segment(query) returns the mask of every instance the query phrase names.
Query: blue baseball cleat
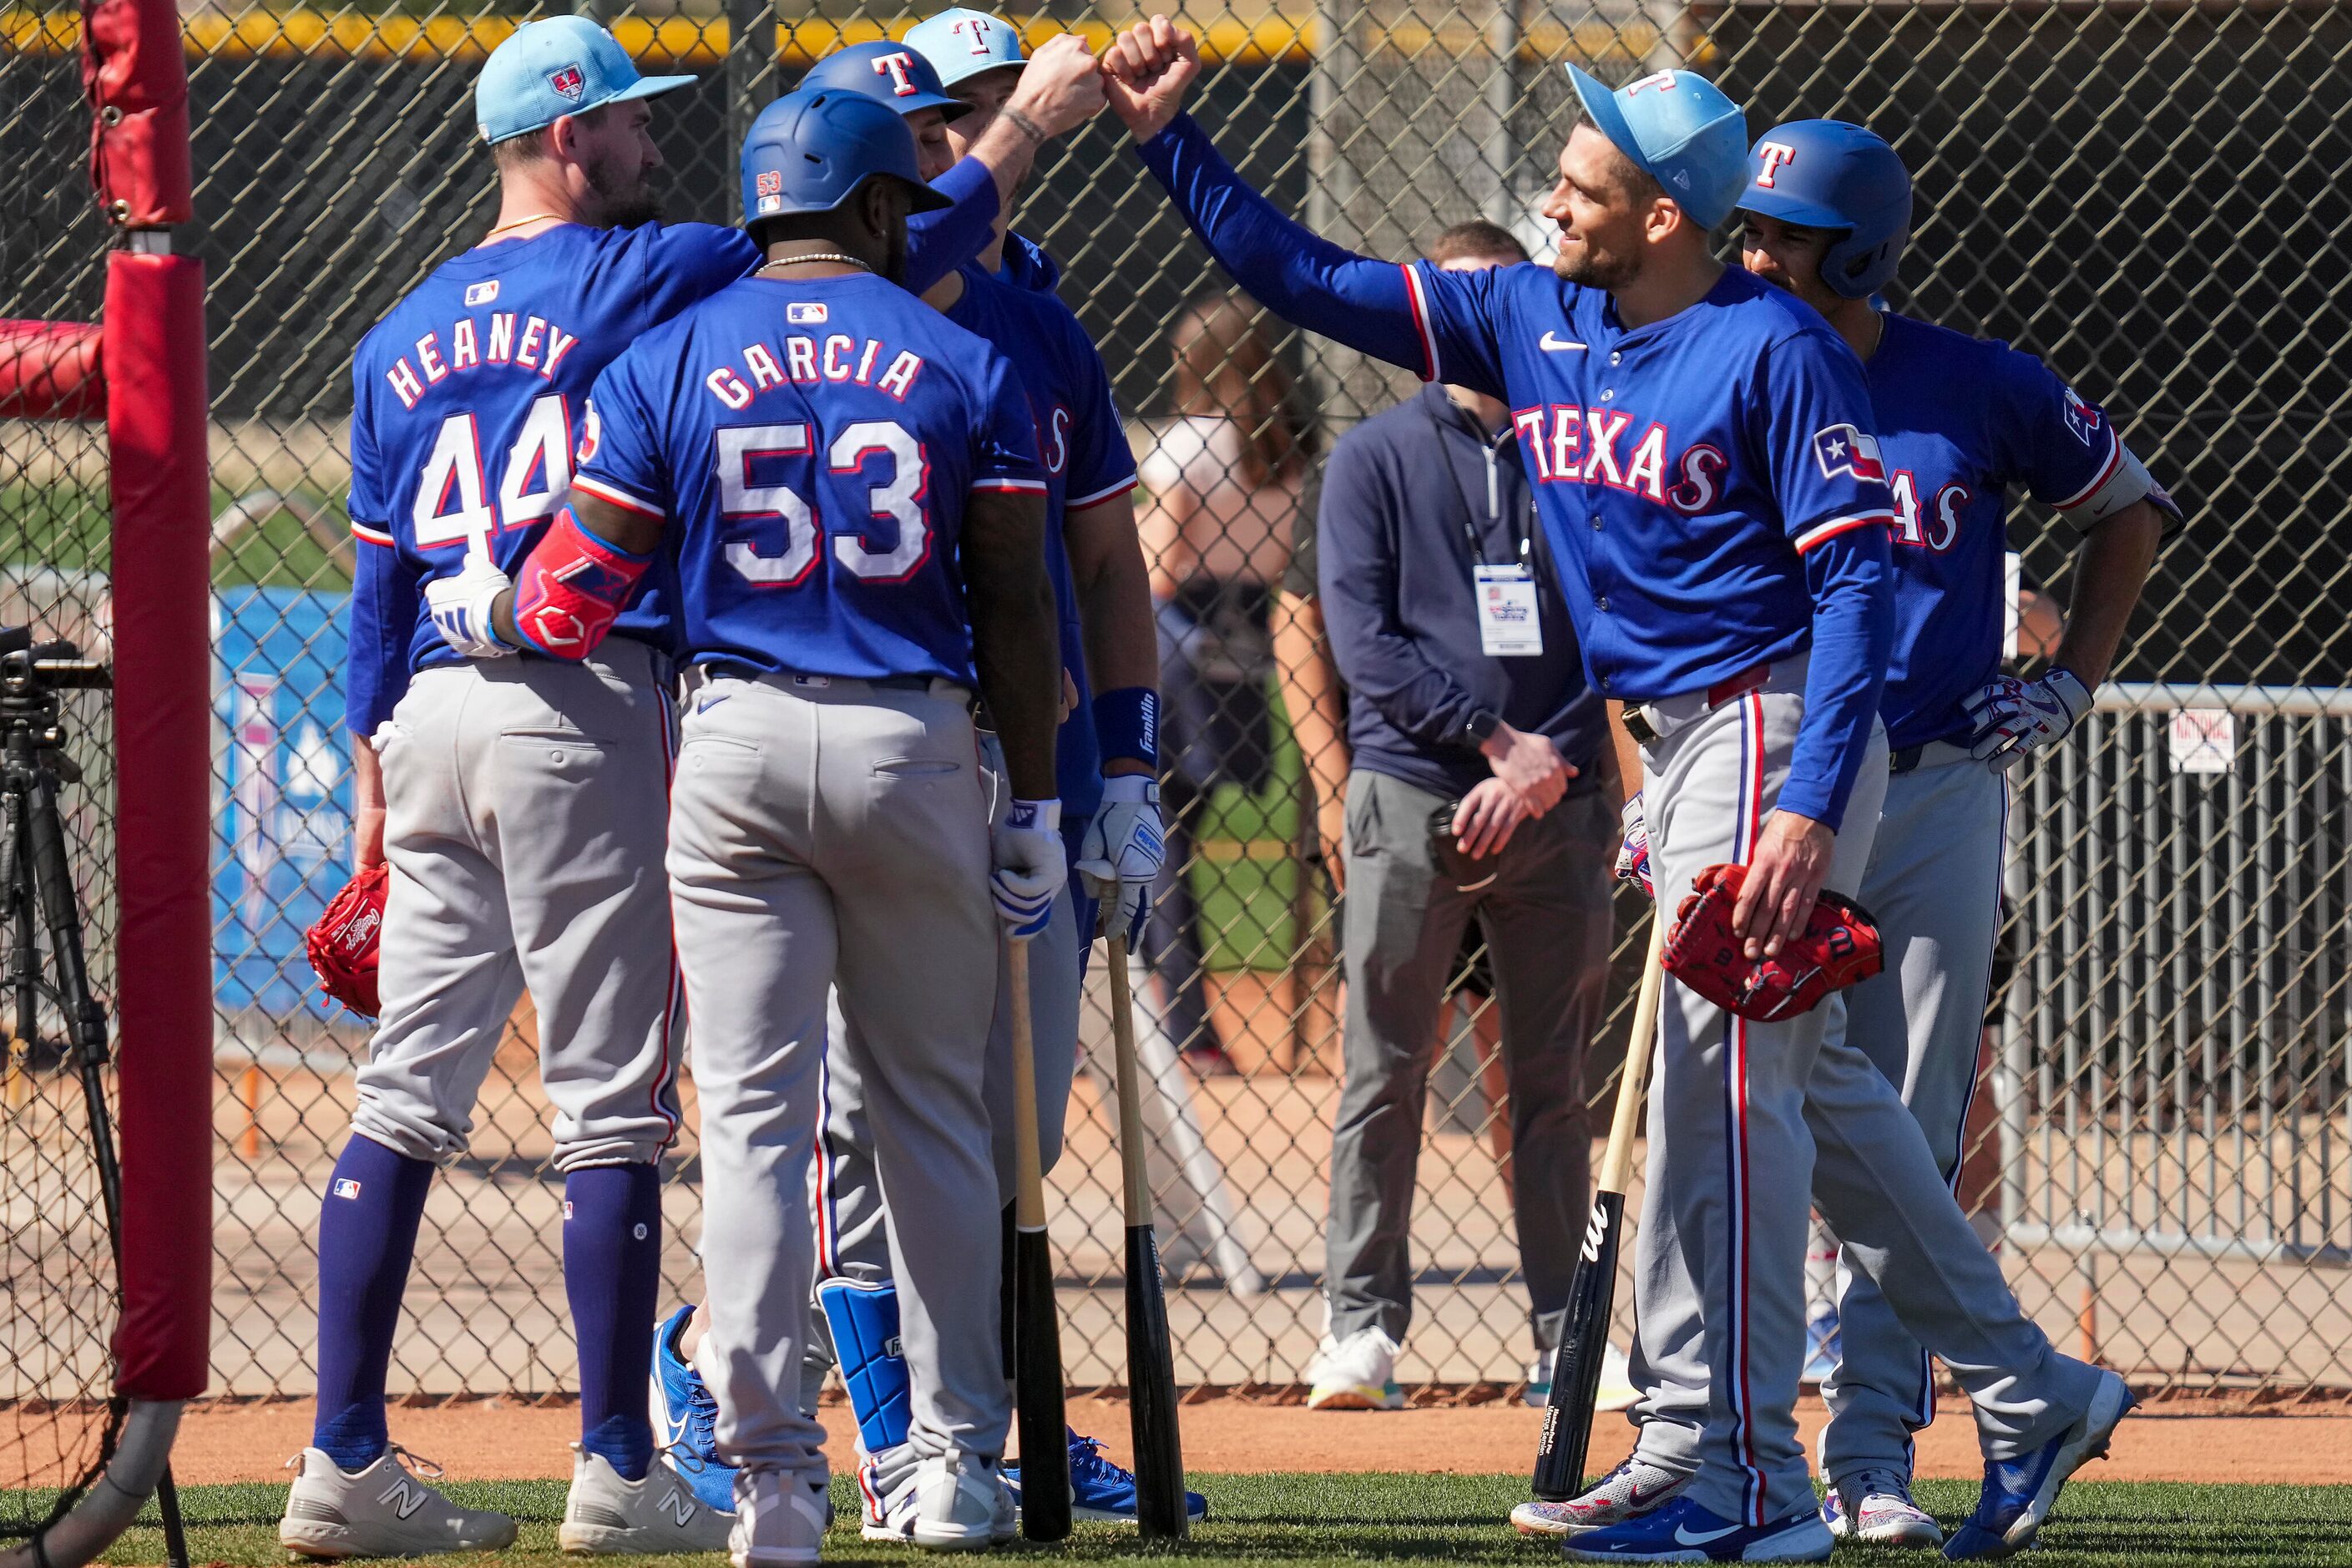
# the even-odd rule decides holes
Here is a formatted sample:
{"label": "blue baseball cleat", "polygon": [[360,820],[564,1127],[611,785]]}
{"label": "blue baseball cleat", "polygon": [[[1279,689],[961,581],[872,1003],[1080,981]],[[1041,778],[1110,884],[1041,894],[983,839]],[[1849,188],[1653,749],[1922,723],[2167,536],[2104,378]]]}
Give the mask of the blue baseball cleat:
{"label": "blue baseball cleat", "polygon": [[[1103,1455],[1098,1440],[1068,1432],[1068,1454],[1073,1498],[1072,1517],[1076,1520],[1129,1523],[1137,1521],[1136,1477]],[[1201,1493],[1186,1491],[1186,1510],[1189,1521],[1199,1522],[1208,1514],[1207,1500]],[[1020,1466],[1009,1463],[1001,1466],[1000,1475],[1018,1503],[1021,1497]]]}
{"label": "blue baseball cleat", "polygon": [[1628,1563],[1751,1563],[1825,1562],[1831,1557],[1834,1541],[1813,1506],[1760,1526],[1748,1526],[1720,1518],[1685,1495],[1649,1511],[1563,1541],[1561,1552],[1570,1561]]}
{"label": "blue baseball cleat", "polygon": [[650,1378],[651,1409],[657,1444],[670,1451],[679,1472],[701,1504],[716,1512],[733,1515],[735,1468],[719,1462],[715,1445],[716,1401],[703,1378],[678,1352],[677,1345],[694,1308],[682,1307],[660,1325],[656,1335]]}
{"label": "blue baseball cleat", "polygon": [[2065,1480],[2088,1459],[2105,1457],[2114,1430],[2137,1404],[2121,1376],[2102,1370],[2098,1390],[2084,1415],[2052,1442],[2011,1460],[1987,1460],[1981,1498],[1975,1513],[1956,1531],[1945,1546],[1945,1557],[1956,1561],[2001,1560],[2030,1547],[2051,1512]]}

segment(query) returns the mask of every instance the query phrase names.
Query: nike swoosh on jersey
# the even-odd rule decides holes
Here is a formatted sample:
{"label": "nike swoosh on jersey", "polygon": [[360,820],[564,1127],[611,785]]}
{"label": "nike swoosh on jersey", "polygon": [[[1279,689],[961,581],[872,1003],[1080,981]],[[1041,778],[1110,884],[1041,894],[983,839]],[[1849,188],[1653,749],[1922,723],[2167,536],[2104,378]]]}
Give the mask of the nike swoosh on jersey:
{"label": "nike swoosh on jersey", "polygon": [[1546,352],[1582,352],[1589,346],[1583,342],[1560,339],[1554,331],[1548,330],[1539,341],[1539,347]]}
{"label": "nike swoosh on jersey", "polygon": [[1711,1542],[1736,1532],[1741,1527],[1736,1524],[1717,1530],[1701,1532],[1692,1532],[1686,1525],[1677,1525],[1675,1538],[1678,1544],[1696,1546]]}

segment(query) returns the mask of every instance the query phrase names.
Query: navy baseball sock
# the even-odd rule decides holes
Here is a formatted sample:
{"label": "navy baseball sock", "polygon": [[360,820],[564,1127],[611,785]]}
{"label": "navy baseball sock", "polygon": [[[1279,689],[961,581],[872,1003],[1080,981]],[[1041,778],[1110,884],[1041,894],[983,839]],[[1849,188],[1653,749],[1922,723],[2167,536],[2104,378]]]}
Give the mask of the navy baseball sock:
{"label": "navy baseball sock", "polygon": [[647,1383],[660,1279],[660,1176],[655,1164],[635,1163],[575,1169],[566,1177],[563,1250],[566,1288],[579,1347],[583,1450],[604,1456],[623,1479],[635,1481],[646,1475],[653,1455]]}
{"label": "navy baseball sock", "polygon": [[377,1460],[388,1445],[383,1391],[404,1288],[434,1165],[402,1154],[363,1135],[353,1134],[337,1162],[321,1211],[319,1251],[318,1392],[312,1444],[349,1473]]}

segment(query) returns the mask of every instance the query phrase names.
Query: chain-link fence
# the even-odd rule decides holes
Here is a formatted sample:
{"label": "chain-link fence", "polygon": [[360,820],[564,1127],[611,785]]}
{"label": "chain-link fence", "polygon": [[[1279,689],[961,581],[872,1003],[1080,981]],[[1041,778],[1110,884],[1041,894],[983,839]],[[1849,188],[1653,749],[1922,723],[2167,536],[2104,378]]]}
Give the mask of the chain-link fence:
{"label": "chain-link fence", "polygon": [[[2338,91],[2352,20],[2332,6],[1729,4],[1382,3],[1183,14],[1211,64],[1197,111],[1246,176],[1338,240],[1402,258],[1451,221],[1488,217],[1547,249],[1534,210],[1570,114],[1562,61],[1611,78],[1686,62],[1746,102],[1751,131],[1801,114],[1861,119],[1895,141],[1921,191],[1897,307],[2033,349],[2105,405],[2198,521],[2166,551],[2118,673],[2132,679],[2330,687],[2342,680],[2340,552],[2324,533],[2341,507],[2347,308],[2325,263],[2352,217],[2334,174],[2352,161]],[[2024,784],[2013,943],[2021,955],[1965,1191],[1986,1212],[2028,1306],[2054,1331],[2153,1384],[2307,1390],[2352,1383],[2339,1274],[2352,1208],[2342,952],[2352,754],[2338,719],[2284,719],[2269,695],[2220,700],[2248,733],[2179,773],[2158,741],[2171,701],[2143,697]],[[352,784],[340,693],[350,560],[342,517],[351,349],[391,301],[492,221],[491,169],[471,136],[473,72],[525,12],[477,13],[421,0],[394,11],[189,10],[200,251],[212,277],[218,743],[215,854],[220,1131],[216,1387],[243,1394],[309,1390],[315,1223],[366,1035],[310,985],[299,934],[346,876]],[[1331,844],[1347,769],[1311,715],[1313,625],[1289,559],[1297,516],[1332,440],[1409,390],[1400,376],[1248,311],[1239,376],[1180,374],[1176,337],[1225,287],[1105,119],[1048,153],[1018,221],[1066,267],[1061,291],[1104,350],[1146,472],[1141,506],[1161,599],[1221,631],[1213,660],[1169,663],[1209,704],[1207,765],[1169,776],[1187,848],[1139,988],[1179,1377],[1189,1383],[1293,1384],[1316,1347],[1340,1038]],[[548,1393],[573,1375],[558,1254],[561,1203],[526,1015],[498,1055],[469,1156],[436,1185],[396,1356],[395,1390]],[[1443,1026],[1412,1226],[1417,1308],[1402,1381],[1512,1384],[1528,1364],[1527,1303],[1500,1146],[1490,1004],[1475,1003]],[[600,8],[640,62],[703,78],[660,106],[673,216],[733,221],[734,131],[837,42],[902,30],[913,15],[829,2],[806,16],[736,0],[722,9]],[[71,16],[0,15],[20,93],[4,132],[13,191],[66,193],[0,230],[8,314],[88,317],[96,240],[58,128],[74,120]],[[1120,1382],[1119,1225],[1106,1079],[1082,1074],[1055,1188],[1073,1382]],[[92,513],[102,452],[36,446],[7,424],[0,479],[13,582],[47,568],[53,599],[105,565]],[[698,1290],[698,1167],[690,1133],[670,1158],[670,1291]],[[2031,508],[2013,527],[2028,575],[2063,596],[2074,535]],[[1584,1089],[1604,1105],[1622,1048],[1630,940],[1622,937]],[[1053,7],[1032,32],[1119,25],[1127,12]],[[1098,976],[1082,1030],[1089,1063],[1108,1060]],[[1212,481],[1234,487],[1231,508],[1177,503]]]}

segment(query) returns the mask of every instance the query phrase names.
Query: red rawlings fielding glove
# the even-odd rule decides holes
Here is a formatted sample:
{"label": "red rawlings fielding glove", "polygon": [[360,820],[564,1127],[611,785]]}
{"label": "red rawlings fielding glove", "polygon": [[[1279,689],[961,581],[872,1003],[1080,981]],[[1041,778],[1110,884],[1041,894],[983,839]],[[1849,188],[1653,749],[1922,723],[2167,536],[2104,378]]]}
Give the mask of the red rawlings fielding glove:
{"label": "red rawlings fielding glove", "polygon": [[1664,954],[1664,968],[1706,999],[1734,1013],[1757,1021],[1785,1021],[1811,1010],[1829,994],[1881,973],[1884,960],[1881,936],[1871,916],[1853,901],[1826,889],[1821,894],[1802,932],[1775,956],[1752,962],[1743,957],[1743,941],[1732,929],[1731,917],[1748,869],[1741,865],[1719,864],[1706,868],[1694,881],[1696,891],[1682,901]]}
{"label": "red rawlings fielding glove", "polygon": [[372,1018],[381,1012],[378,981],[381,936],[388,887],[388,866],[381,864],[362,870],[339,892],[306,934],[306,954],[325,992],[352,1011]]}

